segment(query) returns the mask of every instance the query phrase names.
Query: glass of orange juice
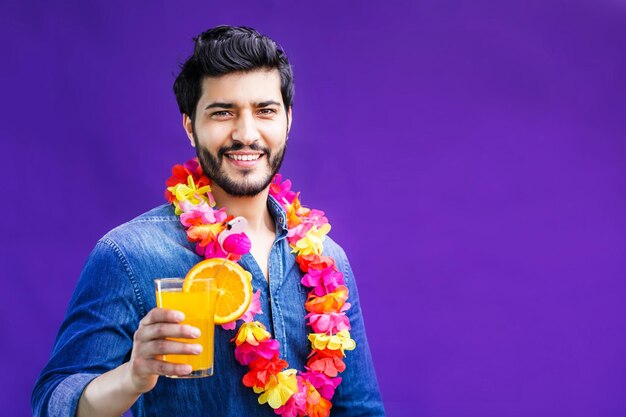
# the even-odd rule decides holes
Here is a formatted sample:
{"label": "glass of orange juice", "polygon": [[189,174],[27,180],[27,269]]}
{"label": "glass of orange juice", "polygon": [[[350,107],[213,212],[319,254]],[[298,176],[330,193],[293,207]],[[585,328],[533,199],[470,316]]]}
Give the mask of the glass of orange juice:
{"label": "glass of orange juice", "polygon": [[190,286],[184,286],[185,278],[162,278],[154,280],[155,286],[157,307],[176,310],[184,312],[185,318],[181,323],[193,326],[200,330],[201,335],[198,339],[170,338],[173,340],[188,343],[201,344],[203,349],[199,355],[185,355],[173,354],[163,355],[163,360],[170,363],[187,364],[191,365],[193,372],[184,376],[171,376],[177,378],[193,378],[204,377],[213,375],[214,351],[214,315],[216,292],[213,278],[195,278]]}

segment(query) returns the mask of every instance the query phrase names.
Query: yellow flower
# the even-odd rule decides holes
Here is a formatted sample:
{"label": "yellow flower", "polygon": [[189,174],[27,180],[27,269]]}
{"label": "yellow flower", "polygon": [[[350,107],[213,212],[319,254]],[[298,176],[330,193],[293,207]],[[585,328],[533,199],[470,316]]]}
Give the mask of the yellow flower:
{"label": "yellow flower", "polygon": [[331,228],[330,224],[326,223],[321,227],[314,226],[306,233],[304,237],[297,241],[292,247],[293,248],[292,253],[298,253],[299,256],[304,256],[312,254],[321,255],[323,250],[323,244],[326,234],[328,234]]}
{"label": "yellow flower", "polygon": [[343,330],[334,335],[329,335],[322,333],[313,333],[309,334],[308,338],[311,342],[313,348],[317,350],[322,350],[326,349],[333,350],[339,350],[343,353],[347,350],[351,350],[355,349],[356,345],[355,341],[351,338],[348,330]]}
{"label": "yellow flower", "polygon": [[176,199],[174,202],[176,215],[180,215],[182,212],[179,205],[180,201],[188,201],[193,204],[196,205],[203,201],[210,205],[211,202],[206,194],[212,191],[209,185],[198,188],[194,182],[193,178],[190,174],[187,179],[187,184],[180,183],[167,188],[174,195]]}
{"label": "yellow flower", "polygon": [[267,403],[274,409],[278,408],[284,405],[294,393],[298,390],[297,386],[296,371],[295,369],[287,369],[270,378],[270,379],[264,390],[261,388],[253,387],[255,393],[263,392],[258,399],[259,404]]}
{"label": "yellow flower", "polygon": [[249,343],[250,345],[257,346],[258,342],[268,340],[271,336],[271,335],[260,322],[256,321],[255,322],[243,323],[240,328],[237,334],[235,342],[237,346],[238,346],[245,342]]}

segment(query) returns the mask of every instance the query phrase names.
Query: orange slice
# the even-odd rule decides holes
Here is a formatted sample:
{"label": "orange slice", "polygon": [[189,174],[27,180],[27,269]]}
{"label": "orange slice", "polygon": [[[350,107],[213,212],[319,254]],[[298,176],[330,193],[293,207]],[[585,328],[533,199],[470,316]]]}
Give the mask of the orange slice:
{"label": "orange slice", "polygon": [[193,291],[194,279],[201,278],[214,278],[214,285],[217,290],[217,296],[215,308],[215,324],[224,324],[238,319],[246,312],[252,299],[252,295],[251,274],[236,263],[232,261],[219,258],[205,259],[190,269],[185,278],[183,286],[183,291]]}

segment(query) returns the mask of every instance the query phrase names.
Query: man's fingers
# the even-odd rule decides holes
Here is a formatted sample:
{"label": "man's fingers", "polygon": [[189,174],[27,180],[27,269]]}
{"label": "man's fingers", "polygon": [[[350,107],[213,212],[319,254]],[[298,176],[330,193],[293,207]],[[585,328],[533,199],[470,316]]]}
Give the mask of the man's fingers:
{"label": "man's fingers", "polygon": [[137,356],[148,359],[157,356],[171,354],[175,354],[194,355],[202,352],[202,347],[200,344],[186,343],[162,339],[157,339],[137,346]]}
{"label": "man's fingers", "polygon": [[200,337],[200,330],[189,325],[183,325],[171,323],[161,322],[140,327],[135,334],[135,341],[140,342],[145,342],[158,339],[162,339],[167,337],[176,338],[181,338],[194,339]]}
{"label": "man's fingers", "polygon": [[182,312],[175,310],[160,308],[154,308],[140,321],[140,325],[144,325],[145,326],[156,323],[163,322],[177,323],[184,320],[184,315]]}
{"label": "man's fingers", "polygon": [[135,366],[139,366],[142,368],[137,370],[138,375],[157,375],[180,376],[187,375],[192,372],[192,368],[190,365],[169,363],[158,359],[147,359],[135,364]]}

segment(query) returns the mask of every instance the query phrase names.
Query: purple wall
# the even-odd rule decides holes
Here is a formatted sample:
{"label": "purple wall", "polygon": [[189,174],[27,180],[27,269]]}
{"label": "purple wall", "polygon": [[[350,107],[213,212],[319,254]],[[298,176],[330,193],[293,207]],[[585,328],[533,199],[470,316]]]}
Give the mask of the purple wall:
{"label": "purple wall", "polygon": [[494,416],[626,416],[626,21],[626,4],[618,0],[559,1],[385,2],[316,2],[311,7],[275,0],[262,2],[148,2],[145,8],[126,1],[66,2],[8,1],[0,7],[2,46],[1,162],[4,173],[1,244],[4,297],[0,307],[3,367],[2,390],[3,415],[28,416],[31,387],[47,358],[84,260],[98,238],[114,226],[162,202],[163,185],[171,166],[192,156],[171,89],[177,66],[192,50],[191,37],[210,26],[223,23],[251,25],[278,40],[287,51],[296,73],[296,102],[290,146],[283,171],[303,193],[305,205],[325,209],[334,227],[332,234],[347,250],[357,275],[371,347],[389,416],[485,417]]}

